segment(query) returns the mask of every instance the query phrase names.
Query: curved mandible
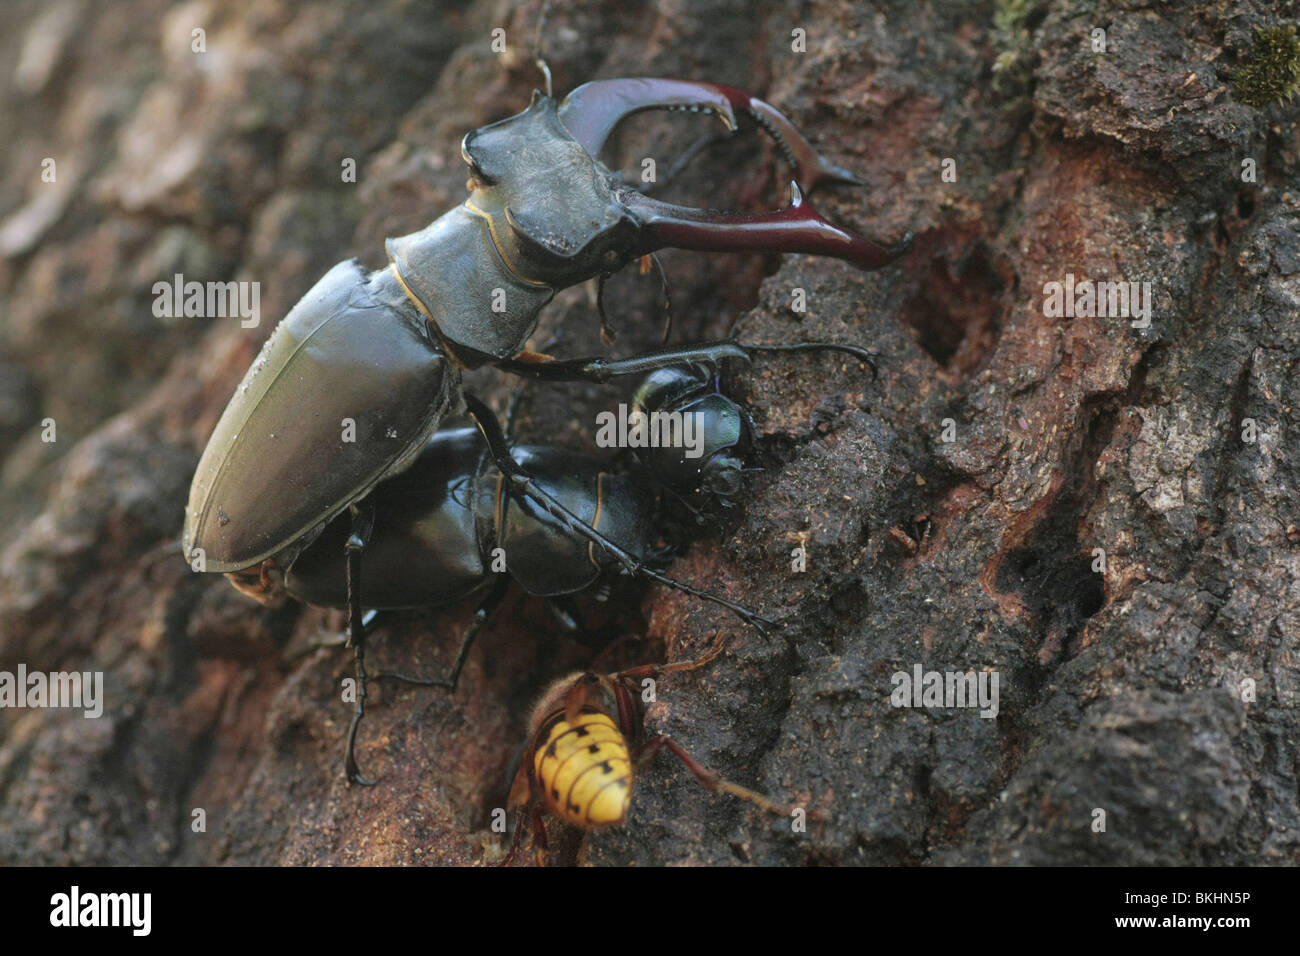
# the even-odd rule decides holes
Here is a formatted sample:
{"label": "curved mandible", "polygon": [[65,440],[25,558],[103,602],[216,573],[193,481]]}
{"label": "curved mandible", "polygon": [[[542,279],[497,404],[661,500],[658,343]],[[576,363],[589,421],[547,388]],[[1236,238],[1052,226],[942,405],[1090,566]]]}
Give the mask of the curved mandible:
{"label": "curved mandible", "polygon": [[635,252],[643,255],[665,247],[712,251],[768,251],[814,254],[842,259],[864,270],[878,269],[890,263],[910,249],[913,235],[910,231],[896,246],[885,246],[835,225],[820,215],[805,199],[797,182],[791,181],[791,205],[775,212],[759,214],[731,214],[661,202],[634,191],[620,193],[620,201],[642,227],[642,244]]}
{"label": "curved mandible", "polygon": [[588,82],[574,89],[559,106],[558,114],[562,123],[591,156],[596,157],[615,126],[633,113],[649,109],[690,110],[717,114],[732,132],[738,128],[738,115],[747,117],[771,135],[795,170],[795,178],[809,193],[825,180],[864,186],[863,181],[849,171],[830,162],[819,154],[788,118],[771,105],[737,88],[722,84],[653,78],[623,78]]}

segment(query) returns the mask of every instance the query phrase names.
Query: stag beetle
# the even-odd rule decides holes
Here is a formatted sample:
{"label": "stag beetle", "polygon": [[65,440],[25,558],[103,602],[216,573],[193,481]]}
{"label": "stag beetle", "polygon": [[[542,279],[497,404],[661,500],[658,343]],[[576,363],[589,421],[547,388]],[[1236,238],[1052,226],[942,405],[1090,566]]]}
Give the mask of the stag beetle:
{"label": "stag beetle", "polygon": [[[184,519],[183,550],[194,569],[232,573],[255,567],[286,566],[338,515],[348,510],[352,527],[345,544],[350,597],[349,631],[359,677],[363,672],[362,567],[374,512],[360,504],[378,483],[410,466],[445,416],[463,409],[481,430],[489,429],[490,409],[461,388],[460,371],[490,364],[525,377],[594,382],[683,363],[744,356],[735,343],[723,342],[618,360],[555,360],[525,350],[541,309],[562,288],[607,274],[660,248],[804,252],[842,258],[864,269],[879,268],[899,256],[910,240],[891,250],[830,224],[804,200],[798,182],[811,189],[824,180],[858,181],[819,156],[783,115],[745,92],[718,84],[638,78],[595,81],[576,88],[561,104],[537,91],[525,112],[466,134],[460,151],[470,170],[469,199],[418,233],[386,241],[390,267],[370,273],[354,260],[333,267],[278,324],[223,413],[197,466]],[[767,215],[733,215],[667,204],[626,186],[596,158],[615,125],[631,113],[655,107],[714,111],[734,131],[739,112],[770,132],[795,167],[791,206]],[[629,571],[681,588],[575,517],[509,456],[504,442],[488,441],[489,451],[513,491],[532,501],[562,526],[610,553]],[[691,589],[760,627],[763,619],[732,601]]]}
{"label": "stag beetle", "polygon": [[[375,514],[366,549],[363,636],[371,630],[380,611],[454,605],[471,596],[482,597],[447,676],[429,679],[389,673],[380,676],[454,690],[474,640],[505,597],[511,578],[532,595],[555,600],[608,580],[620,562],[551,521],[545,511],[508,488],[492,462],[483,433],[473,427],[439,430],[408,469],[380,483],[362,503]],[[683,502],[698,521],[733,505],[754,431],[746,409],[719,391],[713,369],[699,365],[656,369],[634,392],[634,409],[651,420],[656,416],[693,417],[697,455],[674,443],[638,450],[638,466],[626,475],[611,471],[609,462],[554,446],[509,444],[509,454],[537,485],[582,522],[655,571],[680,549],[683,535],[674,532],[660,545],[660,529],[677,528],[664,497]],[[270,562],[229,576],[238,588],[263,603],[274,604],[285,594],[311,606],[348,607],[350,601],[346,545],[351,533],[350,515],[340,514],[284,568]],[[757,351],[838,351],[869,362],[870,352],[853,346],[812,342],[758,347]],[[344,762],[350,776],[355,776],[355,724],[350,733]],[[570,630],[578,627],[561,603],[556,612]],[[514,420],[514,405],[503,437],[508,443]],[[681,588],[702,598],[708,595],[683,582]]]}

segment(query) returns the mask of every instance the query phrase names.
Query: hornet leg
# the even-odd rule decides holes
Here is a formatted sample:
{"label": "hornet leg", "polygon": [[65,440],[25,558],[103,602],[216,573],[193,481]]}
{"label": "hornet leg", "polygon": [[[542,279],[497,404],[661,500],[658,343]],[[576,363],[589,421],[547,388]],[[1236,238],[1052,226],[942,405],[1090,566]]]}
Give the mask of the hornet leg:
{"label": "hornet leg", "polygon": [[[665,748],[678,758],[706,789],[715,792],[724,792],[750,803],[769,813],[777,816],[790,817],[795,808],[775,802],[763,795],[734,783],[702,765],[667,735],[658,734],[645,745],[638,760],[638,768],[651,760],[660,750]],[[807,811],[808,816],[817,819],[820,815],[815,811]]]}
{"label": "hornet leg", "polygon": [[[702,765],[667,735],[656,734],[643,747],[637,759],[638,769],[650,762],[660,750],[666,748],[684,764],[703,786],[711,791],[728,793],[748,802],[773,815],[789,817],[795,808],[777,803],[763,795],[734,783]],[[610,676],[615,689],[622,689],[624,678],[635,680],[650,676],[657,677],[670,672],[698,669],[716,659],[723,650],[725,639],[719,638],[711,649],[701,658],[660,665],[645,665],[632,668]],[[625,727],[630,725],[633,715],[632,706],[619,697],[620,724]],[[821,813],[808,810],[808,816],[820,820]]]}
{"label": "hornet leg", "polygon": [[509,851],[495,866],[503,867],[512,866],[520,846],[525,826],[525,817],[527,813],[527,808],[520,808],[515,815],[515,827]]}

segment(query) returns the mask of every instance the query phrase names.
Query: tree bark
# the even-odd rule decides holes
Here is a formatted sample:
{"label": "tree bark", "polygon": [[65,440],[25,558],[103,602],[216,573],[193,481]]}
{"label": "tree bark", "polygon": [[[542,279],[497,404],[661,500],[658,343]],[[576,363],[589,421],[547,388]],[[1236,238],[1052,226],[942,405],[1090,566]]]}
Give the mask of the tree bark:
{"label": "tree bark", "polygon": [[[752,410],[762,439],[742,504],[668,570],[761,610],[783,625],[766,639],[715,607],[628,581],[607,604],[581,599],[582,641],[563,635],[538,601],[514,594],[474,649],[456,695],[374,684],[358,757],[378,787],[348,787],[341,774],[346,653],[303,648],[340,615],[293,605],[267,610],[183,562],[178,539],[190,478],[212,426],[276,320],[337,260],[384,265],[382,240],[420,228],[463,198],[462,134],[522,109],[540,78],[530,62],[539,4],[378,5],[360,0],[240,6],[136,0],[104,6],[25,1],[1,41],[0,123],[10,139],[0,178],[0,669],[103,671],[104,716],[54,709],[0,710],[0,864],[473,863],[495,860],[502,837],[491,830],[537,694],[623,635],[610,665],[695,658],[722,634],[728,648],[712,665],[663,679],[647,723],[738,783],[824,813],[804,831],[702,787],[666,754],[641,774],[627,826],[586,836],[551,825],[553,861],[605,864],[1239,864],[1300,862],[1297,767],[1300,605],[1300,189],[1294,101],[1258,104],[1243,83],[1279,10],[1263,0],[1150,4],[1025,0],[970,4],[555,1],[543,36],[558,95],[592,78],[644,74],[723,82],[752,91],[788,114],[818,148],[868,185],[822,189],[811,200],[828,218],[886,242],[917,234],[905,259],[875,274],[813,257],[668,253],[678,342],[735,333],[744,341],[840,340],[879,351],[877,378],[843,357],[764,358],[725,377]],[[674,201],[757,212],[786,202],[789,170],[769,141],[749,133],[711,148],[666,190]],[[371,669],[444,672],[473,607],[396,614],[371,642]],[[535,384],[526,393],[521,437],[590,451],[596,413],[621,399],[617,389]],[[174,276],[260,282],[262,322],[154,317],[152,287]],[[969,708],[895,707],[897,677],[919,670],[997,675],[997,717]],[[711,119],[659,113],[637,115],[616,137],[610,159],[635,175],[648,155],[664,170]],[[1149,328],[1123,316],[1053,315],[1050,283],[1148,282]],[[623,356],[659,342],[658,281],[628,272],[606,290]],[[549,306],[534,344],[567,356],[601,351],[593,297],[579,287]],[[502,408],[515,382],[489,370],[471,379]],[[490,49],[493,27],[505,29],[506,53]]]}

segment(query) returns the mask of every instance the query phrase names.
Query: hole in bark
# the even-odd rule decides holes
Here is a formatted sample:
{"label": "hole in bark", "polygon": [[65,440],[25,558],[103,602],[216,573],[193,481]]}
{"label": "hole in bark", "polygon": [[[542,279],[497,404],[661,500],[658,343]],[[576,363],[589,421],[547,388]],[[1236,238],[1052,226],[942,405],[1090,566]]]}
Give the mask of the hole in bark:
{"label": "hole in bark", "polygon": [[902,320],[915,330],[918,342],[940,367],[961,377],[968,377],[981,366],[996,345],[1000,332],[1003,297],[1008,285],[1009,268],[999,269],[987,244],[968,235],[937,237],[930,251],[930,273],[922,281],[917,292],[902,308]]}
{"label": "hole in bark", "polygon": [[1236,206],[1238,217],[1243,220],[1247,219],[1252,215],[1255,210],[1255,199],[1253,193],[1249,191],[1243,191],[1237,194]]}
{"label": "hole in bark", "polygon": [[1074,515],[1070,509],[1058,508],[1024,546],[1010,552],[999,571],[999,590],[1018,592],[1027,607],[1033,611],[1044,634],[1039,654],[1042,664],[1052,660],[1064,649],[1072,647],[1084,623],[1105,605],[1103,575],[1092,570],[1092,562],[1073,533]]}
{"label": "hole in bark", "polygon": [[1002,568],[1000,585],[1017,590],[1028,605],[1044,617],[1063,619],[1077,626],[1097,612],[1104,604],[1102,575],[1092,572],[1090,560],[1077,552],[1077,541],[1071,540],[1055,542],[1039,542],[1035,546],[1018,549],[1009,555]]}

